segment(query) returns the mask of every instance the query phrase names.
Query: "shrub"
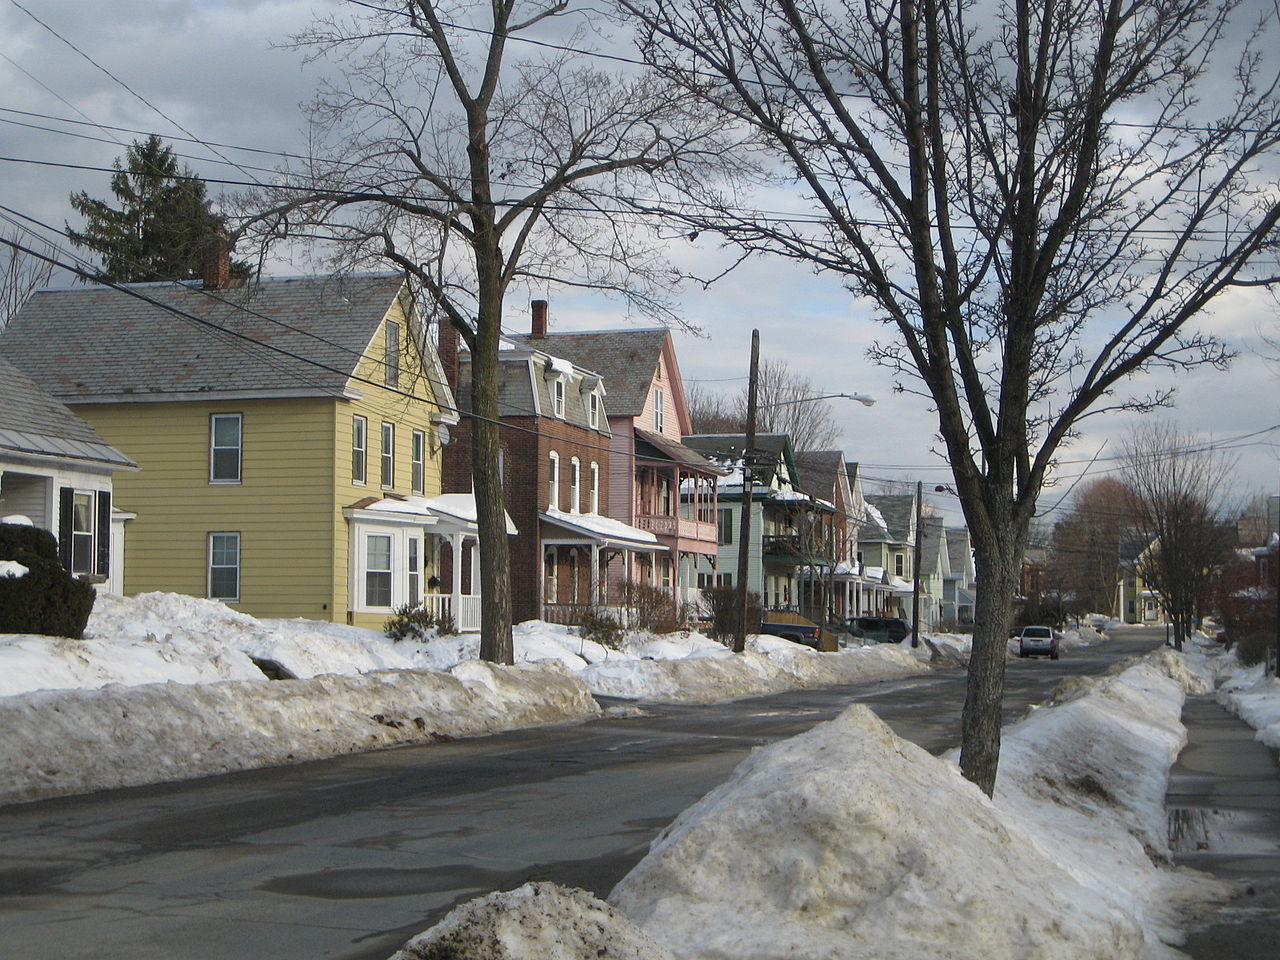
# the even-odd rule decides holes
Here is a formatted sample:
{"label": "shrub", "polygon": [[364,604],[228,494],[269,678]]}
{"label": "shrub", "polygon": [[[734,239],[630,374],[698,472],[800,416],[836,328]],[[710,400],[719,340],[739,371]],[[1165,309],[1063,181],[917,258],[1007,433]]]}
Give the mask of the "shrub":
{"label": "shrub", "polygon": [[27,567],[28,573],[21,577],[0,577],[0,633],[20,633],[81,638],[95,599],[94,589],[89,583],[76,579],[55,560],[25,551],[2,559],[13,559]]}
{"label": "shrub", "polygon": [[386,636],[396,642],[405,640],[424,641],[434,638],[438,633],[449,632],[442,629],[440,622],[426,607],[404,604],[394,610],[393,615],[384,623],[384,631]]}
{"label": "shrub", "polygon": [[[702,600],[711,623],[710,634],[713,638],[723,642],[732,640],[735,636],[739,618],[738,593],[736,588],[729,586],[706,587],[702,592]],[[747,595],[747,633],[756,632],[761,621],[762,607],[760,595],[750,591]]]}
{"label": "shrub", "polygon": [[675,628],[675,599],[671,591],[641,583],[627,583],[624,593],[624,605],[628,608],[630,616],[630,626],[635,629],[659,633],[673,632]]}
{"label": "shrub", "polygon": [[35,555],[55,562],[59,559],[56,539],[52,533],[46,530],[23,524],[0,524],[0,559],[14,560],[25,563],[26,558]]}
{"label": "shrub", "polygon": [[1264,662],[1267,658],[1269,648],[1274,641],[1274,632],[1269,633],[1261,630],[1245,630],[1238,633],[1235,638],[1235,654],[1238,661],[1245,666],[1250,666]]}
{"label": "shrub", "polygon": [[592,641],[614,650],[620,650],[624,634],[623,626],[609,614],[587,609],[579,617],[579,635],[584,639]]}

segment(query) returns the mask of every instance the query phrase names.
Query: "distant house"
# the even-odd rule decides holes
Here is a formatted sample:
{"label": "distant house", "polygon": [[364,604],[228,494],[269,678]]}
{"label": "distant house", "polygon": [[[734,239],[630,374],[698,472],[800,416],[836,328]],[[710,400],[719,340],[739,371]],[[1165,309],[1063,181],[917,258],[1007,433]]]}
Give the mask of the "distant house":
{"label": "distant house", "polygon": [[[795,612],[817,622],[825,622],[828,613],[824,589],[836,564],[837,510],[833,504],[804,491],[789,437],[783,433],[756,436],[752,481],[751,542],[744,547],[748,552],[747,590],[760,594],[765,609]],[[699,566],[703,582],[729,586],[736,585],[740,542],[741,514],[746,484],[743,468],[745,434],[686,436],[686,444],[727,472],[719,481],[720,548],[713,566],[709,558]]]}
{"label": "distant house", "polygon": [[866,499],[869,521],[862,531],[860,546],[868,568],[881,568],[887,575],[887,583],[890,589],[890,607],[883,612],[909,619],[911,612],[915,555],[916,525],[916,497],[912,494],[867,495]]}
{"label": "distant house", "polygon": [[948,527],[945,532],[948,555],[948,571],[944,578],[942,604],[942,620],[965,628],[973,624],[975,596],[974,588],[975,574],[972,547],[968,529],[964,527]]}
{"label": "distant house", "polygon": [[[688,605],[698,600],[698,560],[715,556],[718,548],[716,481],[720,471],[681,441],[692,429],[672,335],[666,328],[620,329],[579,332],[549,332],[546,301],[533,301],[531,334],[512,338],[516,343],[557,356],[602,377],[607,396],[610,452],[607,516],[655,534],[663,550],[639,555],[631,575],[639,582],[669,591],[677,604]],[[612,590],[620,591],[625,567],[616,564]]]}
{"label": "distant house", "polygon": [[269,279],[236,288],[218,287],[216,273],[204,283],[133,284],[120,289],[98,286],[39,292],[11,319],[0,340],[0,351],[113,444],[130,451],[141,470],[118,478],[118,497],[137,513],[127,539],[125,592],[170,591],[217,599],[255,616],[302,617],[377,627],[401,604],[427,603],[465,628],[478,628],[478,598],[462,594],[460,580],[441,578],[446,557],[462,554],[476,534],[464,504],[431,505],[440,492],[440,452],[456,419],[453,400],[403,280],[395,275]]}
{"label": "distant house", "polygon": [[[606,408],[607,384],[599,373],[541,349],[527,338],[510,338],[500,351],[498,392],[501,426],[501,460],[506,508],[519,534],[510,542],[512,616],[517,622],[536,618],[576,623],[587,609],[619,607],[623,599],[612,586],[634,578],[634,569],[667,551],[655,533],[607,515],[613,479],[610,417]],[[439,330],[440,354],[463,411],[470,411],[472,357],[447,323]],[[469,419],[459,424],[458,441],[446,451],[444,489],[458,494],[471,491],[471,432]]]}
{"label": "distant house", "polygon": [[0,356],[0,517],[22,517],[56,535],[62,564],[71,572],[117,593],[122,589],[123,566],[122,549],[124,522],[130,515],[113,506],[113,475],[119,471],[133,471],[137,464],[115,447],[104,440],[90,425],[41,389],[31,378]]}
{"label": "distant house", "polygon": [[937,629],[944,619],[944,596],[946,579],[950,573],[950,556],[945,525],[942,516],[923,516],[920,534],[920,589],[921,621],[924,629]]}

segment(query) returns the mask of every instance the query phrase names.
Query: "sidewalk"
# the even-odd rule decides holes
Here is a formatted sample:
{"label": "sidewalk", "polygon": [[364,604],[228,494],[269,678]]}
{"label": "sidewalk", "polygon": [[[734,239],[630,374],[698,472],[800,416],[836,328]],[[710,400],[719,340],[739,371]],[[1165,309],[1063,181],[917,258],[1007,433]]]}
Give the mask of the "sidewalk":
{"label": "sidewalk", "polygon": [[1181,716],[1188,729],[1188,743],[1170,773],[1166,804],[1169,816],[1170,843],[1178,863],[1243,883],[1248,892],[1218,909],[1212,926],[1192,933],[1181,950],[1196,960],[1274,960],[1280,956],[1280,772],[1275,753],[1255,739],[1253,729],[1227,712],[1210,697],[1188,697]]}

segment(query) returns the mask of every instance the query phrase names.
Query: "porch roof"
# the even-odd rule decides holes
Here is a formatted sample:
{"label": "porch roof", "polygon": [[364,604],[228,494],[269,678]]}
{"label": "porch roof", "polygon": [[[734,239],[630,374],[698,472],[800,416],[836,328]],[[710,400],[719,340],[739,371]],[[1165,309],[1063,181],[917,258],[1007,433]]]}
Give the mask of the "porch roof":
{"label": "porch roof", "polygon": [[597,514],[570,514],[554,509],[550,509],[540,514],[541,520],[559,527],[583,542],[594,542],[604,546],[646,552],[660,552],[666,549],[653,533],[629,525],[617,520]]}
{"label": "porch roof", "polygon": [[[684,467],[711,476],[721,476],[726,472],[720,467],[712,463],[694,449],[668,437],[637,427],[634,431],[637,440],[651,448],[661,457],[668,459]],[[641,452],[639,443],[636,452]]]}
{"label": "porch roof", "polygon": [[[418,496],[396,496],[377,499],[370,497],[352,504],[347,510],[387,515],[409,521],[417,521],[440,532],[459,532],[477,534],[477,511],[473,494],[446,494],[430,498]],[[512,536],[518,532],[509,515],[506,515],[507,533]]]}

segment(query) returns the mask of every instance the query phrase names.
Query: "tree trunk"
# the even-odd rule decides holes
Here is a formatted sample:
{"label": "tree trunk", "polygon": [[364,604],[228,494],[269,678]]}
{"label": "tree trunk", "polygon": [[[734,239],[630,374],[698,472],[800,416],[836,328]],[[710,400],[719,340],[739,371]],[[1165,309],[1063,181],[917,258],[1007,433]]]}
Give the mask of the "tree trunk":
{"label": "tree trunk", "polygon": [[976,784],[989,796],[993,794],[1000,751],[1003,695],[1009,626],[1019,585],[1019,577],[1028,524],[1022,523],[1020,531],[1015,516],[994,517],[986,532],[976,535],[973,542],[976,572],[974,633],[962,722],[961,770],[964,776]]}
{"label": "tree trunk", "polygon": [[[514,663],[508,547],[504,490],[500,466],[499,412],[497,390],[499,376],[498,345],[501,318],[500,303],[485,295],[485,269],[481,268],[481,315],[478,319],[475,346],[471,358],[472,433],[473,485],[481,550],[481,660],[509,665]],[[537,537],[537,530],[524,531],[524,534]]]}

